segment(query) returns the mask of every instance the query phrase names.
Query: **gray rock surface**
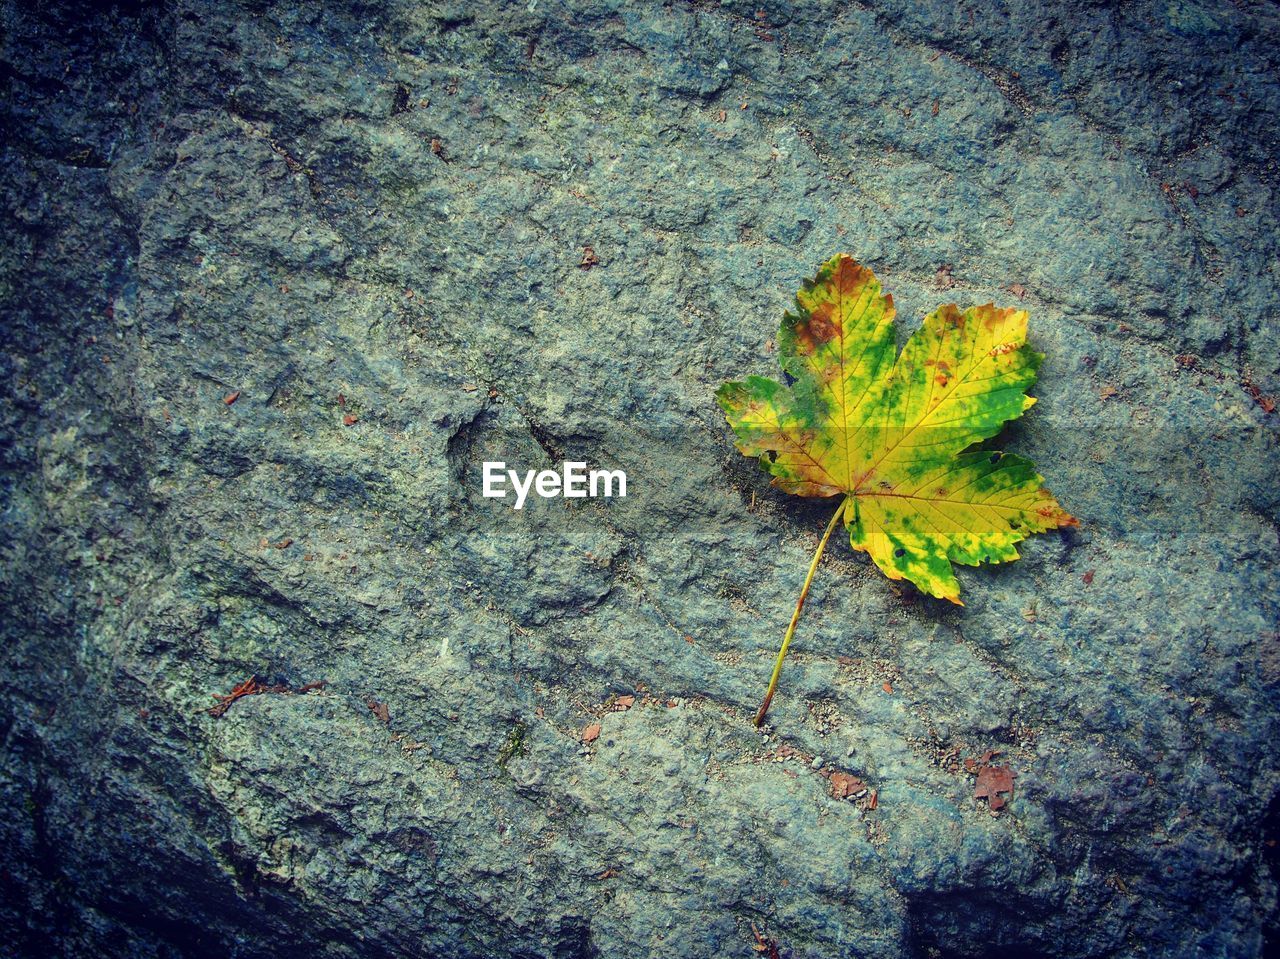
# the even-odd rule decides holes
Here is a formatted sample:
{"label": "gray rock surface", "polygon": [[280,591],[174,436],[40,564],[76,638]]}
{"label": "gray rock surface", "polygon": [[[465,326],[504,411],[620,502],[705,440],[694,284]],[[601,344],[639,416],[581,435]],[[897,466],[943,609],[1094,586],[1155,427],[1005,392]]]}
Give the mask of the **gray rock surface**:
{"label": "gray rock surface", "polygon": [[[786,957],[1253,957],[1275,933],[1280,668],[1276,416],[1265,405],[1280,389],[1277,187],[1280,17],[1270,3],[685,3],[353,4],[326,12],[293,4],[184,1],[100,11],[6,3],[0,12],[1,190],[0,649],[0,930],[18,955],[129,956],[735,957],[755,954],[753,926]],[[801,279],[840,249],[873,266],[895,297],[905,332],[938,301],[1023,303],[1045,362],[1036,407],[999,442],[1035,460],[1081,530],[1028,542],[1019,563],[963,572],[964,610],[922,600],[837,542],[823,560],[765,739],[749,723],[829,506],[783,497],[734,449],[711,394],[726,378],[776,371],[775,324]],[[519,512],[479,494],[484,459],[537,469],[568,457],[627,470],[627,499],[532,502]],[[966,766],[992,750],[1017,773],[1012,801],[993,815]],[[204,710],[250,676],[284,690],[238,699],[219,719]],[[852,801],[833,798],[830,773],[858,776],[869,790]]]}

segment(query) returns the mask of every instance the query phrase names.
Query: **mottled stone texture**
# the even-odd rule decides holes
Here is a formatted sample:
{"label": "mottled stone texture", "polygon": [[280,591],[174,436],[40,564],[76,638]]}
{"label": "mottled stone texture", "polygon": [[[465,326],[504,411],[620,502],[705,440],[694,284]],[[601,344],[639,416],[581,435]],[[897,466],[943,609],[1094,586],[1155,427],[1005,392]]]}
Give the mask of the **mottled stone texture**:
{"label": "mottled stone texture", "polygon": [[[458,957],[745,957],[762,936],[793,957],[1249,957],[1275,932],[1278,762],[1277,415],[1265,409],[1280,388],[1277,170],[1280,14],[1263,2],[588,3],[303,5],[188,1],[99,11],[8,2],[0,10],[0,324],[0,602],[0,934],[19,956]],[[734,449],[711,394],[725,378],[775,373],[774,325],[802,277],[840,249],[873,266],[896,297],[904,333],[936,302],[1024,304],[1045,354],[1036,407],[998,442],[1035,460],[1082,529],[1029,542],[1017,564],[961,572],[965,609],[920,599],[836,541],[821,566],[765,740],[748,723],[829,505],[783,497]],[[510,506],[479,497],[482,460],[541,468],[568,457],[627,470],[628,499]],[[1016,773],[1013,801],[993,816],[964,763],[994,750]],[[243,697],[217,719],[204,709],[247,677],[294,690]],[[874,793],[837,801],[824,772],[860,777]]]}

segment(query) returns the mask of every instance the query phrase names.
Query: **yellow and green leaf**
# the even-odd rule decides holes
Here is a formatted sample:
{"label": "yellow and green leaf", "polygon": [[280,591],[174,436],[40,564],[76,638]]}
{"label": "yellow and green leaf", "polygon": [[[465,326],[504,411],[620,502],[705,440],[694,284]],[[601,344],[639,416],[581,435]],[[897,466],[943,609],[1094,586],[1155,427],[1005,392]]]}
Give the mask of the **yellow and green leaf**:
{"label": "yellow and green leaf", "polygon": [[952,564],[975,565],[1016,560],[1016,544],[1030,534],[1077,523],[1055,500],[1028,459],[968,448],[994,435],[1036,401],[1027,395],[1043,357],[1026,345],[1027,312],[992,306],[939,306],[895,356],[894,304],[871,271],[843,254],[830,259],[797,295],[795,312],[785,313],[779,333],[780,362],[789,386],[758,375],[726,384],[716,393],[743,454],[759,457],[779,489],[802,496],[845,496],[840,514],[855,549],[866,552],[889,578],[909,580],[927,594],[961,603]]}

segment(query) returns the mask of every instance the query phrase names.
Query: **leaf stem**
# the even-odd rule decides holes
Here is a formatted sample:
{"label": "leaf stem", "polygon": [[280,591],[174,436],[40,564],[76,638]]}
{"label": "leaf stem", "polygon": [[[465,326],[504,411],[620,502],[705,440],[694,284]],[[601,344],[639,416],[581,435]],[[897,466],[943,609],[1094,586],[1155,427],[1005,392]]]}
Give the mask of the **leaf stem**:
{"label": "leaf stem", "polygon": [[754,720],[754,725],[758,727],[762,726],[769,709],[778,684],[784,660],[794,634],[819,562],[831,534],[847,507],[848,496],[841,503],[825,529],[810,566],[796,605],[795,609],[778,654],[767,692]]}

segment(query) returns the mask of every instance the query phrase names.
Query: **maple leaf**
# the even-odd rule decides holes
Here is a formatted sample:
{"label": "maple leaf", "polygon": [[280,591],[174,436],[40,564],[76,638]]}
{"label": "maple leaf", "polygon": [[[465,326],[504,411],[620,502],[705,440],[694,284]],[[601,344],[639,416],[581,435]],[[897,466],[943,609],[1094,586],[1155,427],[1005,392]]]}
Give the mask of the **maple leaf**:
{"label": "maple leaf", "polygon": [[894,305],[871,270],[841,253],[824,264],[796,295],[796,311],[784,314],[778,337],[780,362],[789,386],[758,375],[725,384],[716,393],[743,455],[758,456],[780,490],[803,496],[844,496],[820,543],[775,668],[775,678],[757,721],[762,722],[786,649],[823,549],[836,523],[843,519],[854,549],[866,552],[888,578],[910,581],[927,594],[962,605],[952,564],[1000,563],[1019,558],[1015,545],[1030,534],[1077,523],[1048,492],[1030,460],[970,447],[993,436],[1036,401],[1026,394],[1044,357],[1026,345],[1027,311],[984,305],[964,308],[949,303],[934,310],[896,356]]}

